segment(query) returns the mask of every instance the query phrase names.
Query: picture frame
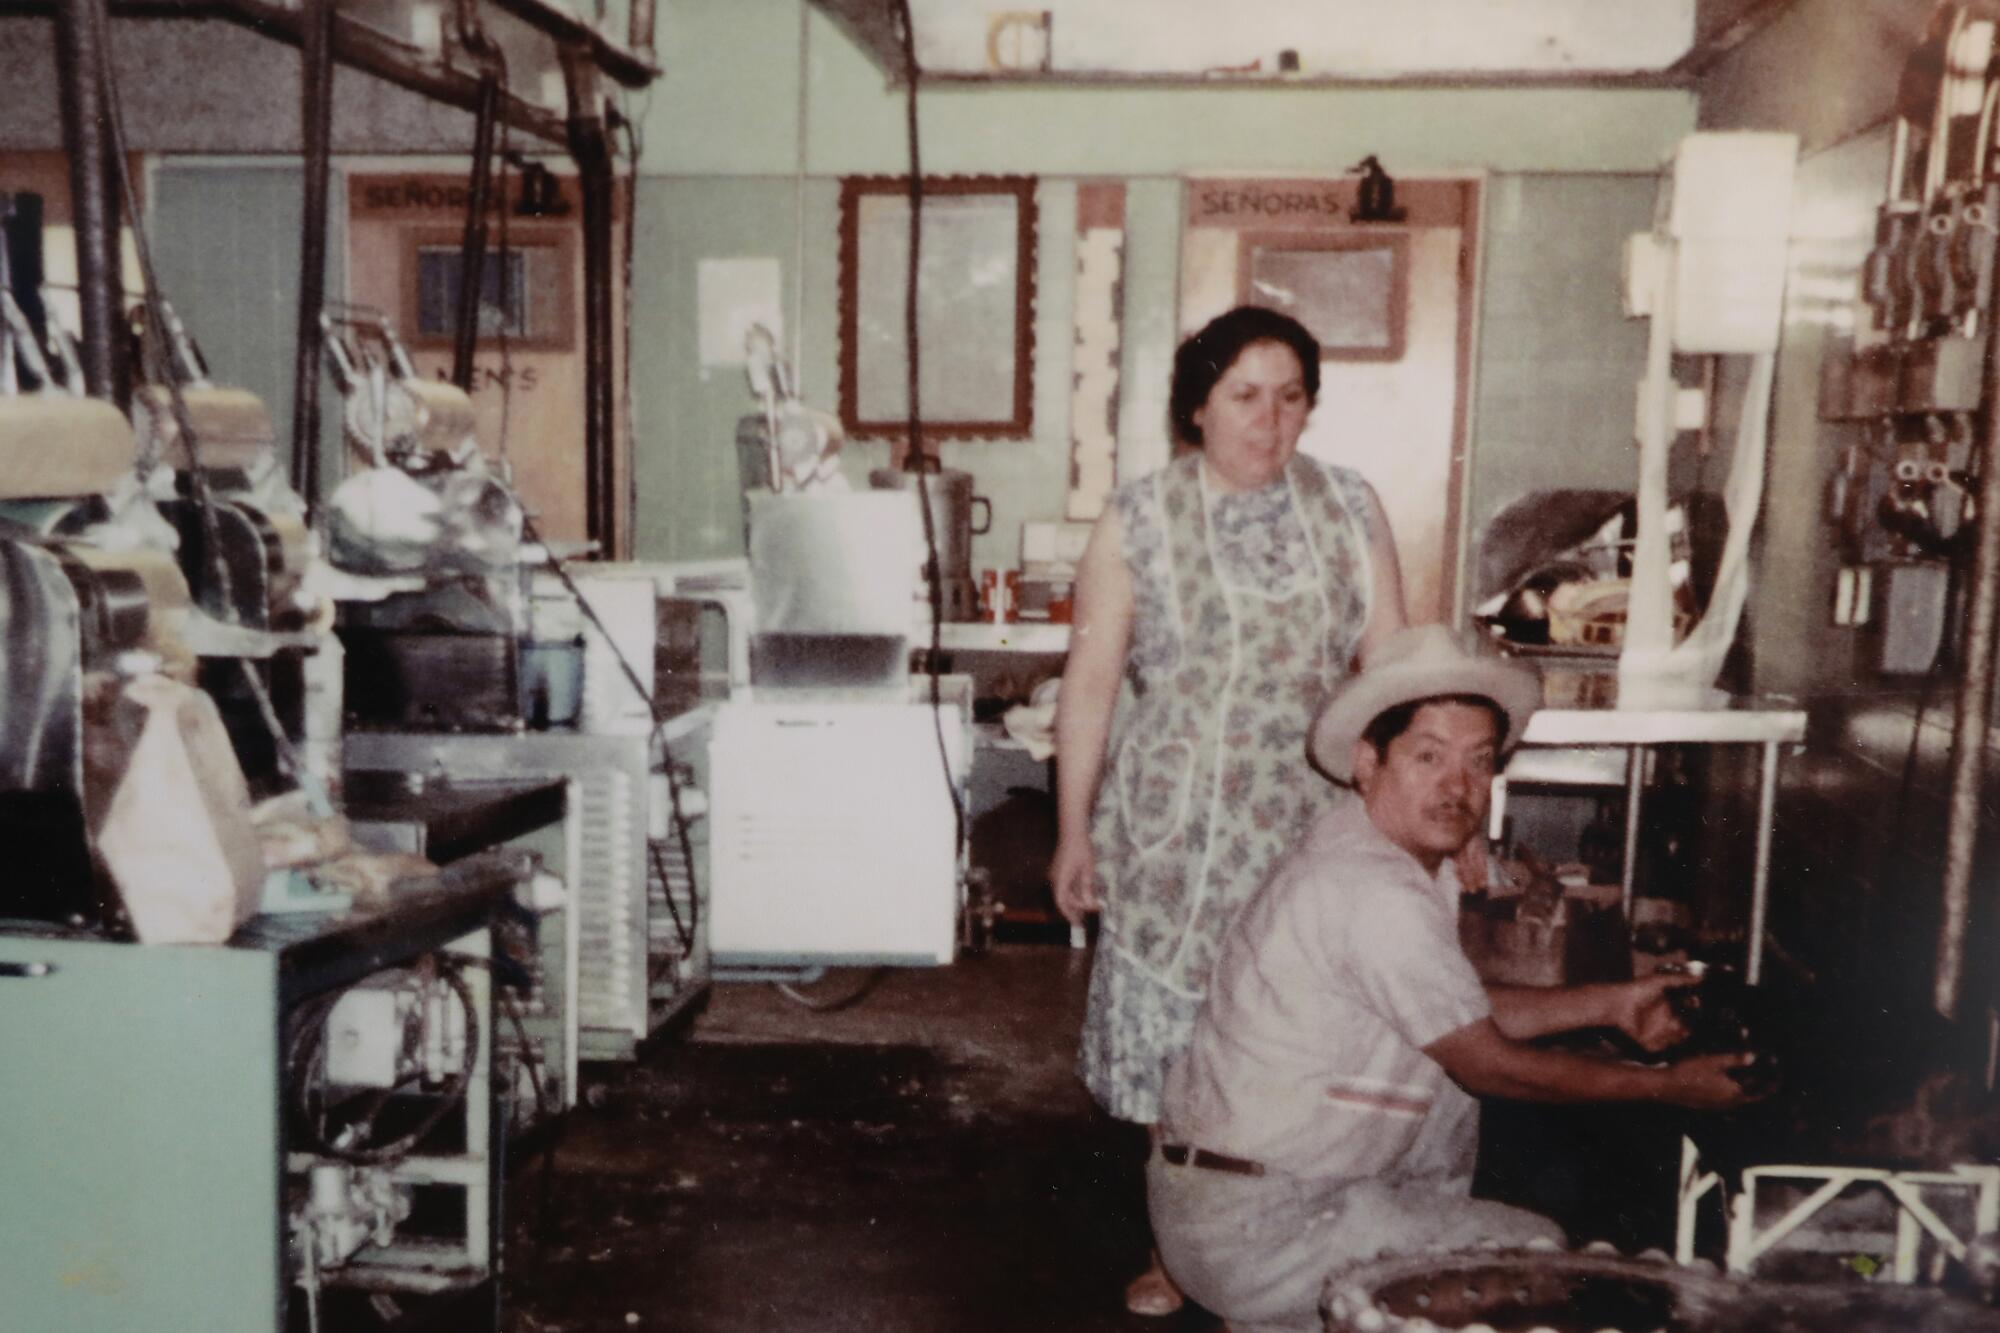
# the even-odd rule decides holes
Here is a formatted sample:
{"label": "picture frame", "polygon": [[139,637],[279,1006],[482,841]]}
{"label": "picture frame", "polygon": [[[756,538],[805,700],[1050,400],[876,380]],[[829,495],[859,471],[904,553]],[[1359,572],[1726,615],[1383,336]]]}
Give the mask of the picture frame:
{"label": "picture frame", "polygon": [[[1037,210],[1034,178],[1025,176],[924,177],[920,245],[918,403],[925,440],[980,438],[1017,439],[1032,435]],[[839,405],[842,424],[853,437],[902,439],[908,432],[906,317],[910,202],[907,176],[844,177],[840,194]]]}
{"label": "picture frame", "polygon": [[1404,356],[1408,299],[1408,235],[1401,230],[1356,230],[1243,233],[1239,240],[1238,293],[1242,302],[1280,310],[1298,319],[1320,341],[1322,360],[1394,362]]}
{"label": "picture frame", "polygon": [[[516,225],[508,238],[508,342],[517,350],[557,351],[573,347],[579,334],[576,317],[577,249],[574,229]],[[462,230],[455,227],[411,227],[402,233],[400,333],[408,347],[427,350],[451,347],[454,340],[458,278],[462,268]],[[482,266],[482,286],[491,299],[498,297],[501,256],[497,236],[491,234]],[[478,346],[497,344],[501,312],[490,298],[481,302]]]}

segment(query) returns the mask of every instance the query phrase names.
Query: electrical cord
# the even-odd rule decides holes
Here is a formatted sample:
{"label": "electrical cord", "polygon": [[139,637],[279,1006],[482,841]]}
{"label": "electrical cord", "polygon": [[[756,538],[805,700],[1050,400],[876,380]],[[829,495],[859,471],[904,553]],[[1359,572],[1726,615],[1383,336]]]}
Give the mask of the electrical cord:
{"label": "electrical cord", "polygon": [[[680,779],[666,732],[667,718],[656,694],[647,688],[590,601],[585,597],[564,562],[558,559],[542,538],[531,516],[523,512],[524,535],[543,551],[547,568],[554,574],[604,642],[631,689],[646,704],[652,723],[652,738],[659,748],[668,785],[672,824],[689,886],[691,912],[698,901],[697,881],[688,820],[685,813]],[[664,885],[670,905],[672,900],[671,889]],[[691,927],[687,947],[692,950]]]}
{"label": "electrical cord", "polygon": [[[187,404],[182,379],[164,344],[171,320],[153,260],[149,234],[132,175],[121,99],[111,61],[108,23],[103,0],[79,0],[84,20],[97,28],[98,70],[120,189],[132,227],[135,249],[145,289],[143,300],[152,337],[140,339],[151,377],[166,388],[175,427],[189,454],[188,484],[201,529],[205,555],[216,582],[217,604],[224,622],[238,626],[242,624],[222,543],[216,502],[200,458],[200,439]],[[236,658],[261,723],[269,734],[282,772],[303,787],[316,787],[279,720],[266,685],[252,658]]]}
{"label": "electrical cord", "polygon": [[932,713],[942,773],[954,815],[954,864],[967,846],[967,813],[952,770],[941,705],[942,624],[944,619],[943,572],[926,479],[929,462],[923,441],[920,405],[919,289],[923,194],[918,107],[918,73],[909,0],[896,0],[896,16],[904,68],[906,136],[909,162],[908,178],[909,218],[904,319],[908,429],[906,462],[912,472],[928,557],[925,568],[930,602],[930,644],[926,664]]}
{"label": "electrical cord", "polygon": [[[664,733],[666,719],[653,693],[649,691],[567,569],[540,534],[531,516],[523,512],[524,535],[543,551],[546,564],[603,639],[634,692],[646,703],[668,780],[672,821],[689,887],[689,920],[683,922],[654,842],[648,839],[649,858],[661,883],[682,948],[692,953],[698,921],[699,901],[690,836],[672,751]],[[628,208],[624,260],[625,303],[623,312],[625,328],[623,353],[628,441],[636,439],[636,420],[630,376],[633,265],[636,208]],[[507,305],[511,271],[507,263],[510,209],[505,204],[506,167],[511,157],[504,117],[499,131],[501,219],[500,234],[502,307]],[[502,414],[498,451],[505,464],[514,386],[507,323],[503,319],[498,340],[501,359]],[[635,204],[643,137],[633,118],[621,112],[616,117],[624,131],[630,160],[629,193]]]}
{"label": "electrical cord", "polygon": [[[357,1165],[379,1165],[401,1161],[465,1098],[478,1057],[481,1037],[476,1004],[460,963],[444,955],[433,955],[434,971],[459,1001],[465,1026],[462,1064],[434,1095],[434,1105],[412,1128],[385,1144],[365,1144],[380,1114],[397,1092],[411,1082],[411,1075],[370,1095],[363,1113],[343,1125],[339,1135],[328,1137],[328,1106],[323,1102],[325,1035],[326,1022],[345,991],[305,1001],[288,1045],[286,1062],[294,1121],[307,1151]],[[364,1142],[338,1142],[358,1129]]]}
{"label": "electrical cord", "polygon": [[[638,438],[636,400],[632,380],[634,281],[639,164],[643,153],[643,135],[638,123],[620,107],[614,107],[609,115],[614,129],[622,128],[627,142],[628,168],[621,273],[622,290],[620,368],[625,391],[622,395],[627,464],[623,484],[620,488],[621,530],[630,533],[635,499],[631,452]],[[614,183],[613,212],[615,221],[617,213],[616,192]]]}
{"label": "electrical cord", "polygon": [[[896,0],[895,12],[904,68],[909,213],[904,320],[906,363],[907,432],[905,466],[911,474],[927,555],[925,570],[930,611],[930,638],[925,667],[941,772],[954,817],[954,867],[967,846],[967,814],[952,767],[944,725],[941,692],[942,628],[944,617],[943,571],[926,475],[930,465],[923,438],[920,399],[919,301],[923,191],[917,96],[917,66],[908,0]],[[866,973],[852,990],[830,998],[811,997],[787,982],[773,982],[774,988],[790,1001],[815,1012],[832,1012],[847,1008],[867,996],[887,973],[879,966]]]}
{"label": "electrical cord", "polygon": [[[953,771],[944,725],[941,692],[942,628],[944,617],[943,571],[926,475],[930,465],[923,438],[920,396],[919,301],[923,191],[918,109],[917,66],[908,0],[896,0],[895,12],[904,68],[909,211],[904,318],[906,363],[907,432],[905,466],[911,474],[927,555],[925,570],[930,611],[930,639],[925,664],[940,769],[954,817],[954,868],[967,846],[967,813]],[[887,970],[879,967],[867,972],[853,989],[832,998],[811,997],[787,982],[773,982],[774,988],[787,999],[814,1012],[835,1012],[859,1002],[883,979]]]}
{"label": "electrical cord", "polygon": [[537,1056],[526,1028],[524,1016],[511,988],[496,984],[496,990],[519,1040],[522,1059],[527,1069],[539,1114],[546,1120],[554,1114],[542,1072],[542,1062]]}
{"label": "electrical cord", "polygon": [[[518,988],[503,982],[492,958],[467,955],[459,960],[463,965],[486,970],[493,979],[494,992],[513,1027],[520,1045],[520,1057],[528,1072],[538,1111],[546,1119],[556,1112],[547,1092],[544,1071],[545,1062],[537,1055],[534,1042],[526,1030],[525,1018],[515,994]],[[496,949],[503,947],[496,941]],[[531,940],[527,947],[533,948]]]}
{"label": "electrical cord", "polygon": [[[545,562],[610,649],[623,676],[648,707],[669,785],[672,820],[689,888],[689,918],[683,920],[655,840],[648,839],[649,862],[660,881],[675,930],[685,952],[693,953],[700,905],[689,831],[671,748],[664,734],[665,719],[660,707],[566,567],[542,537],[531,516],[523,511],[524,536],[543,551]],[[503,312],[509,307],[511,269],[508,263],[510,208],[506,202],[507,167],[512,159],[508,124],[502,118],[496,149],[501,161],[496,187],[502,203],[499,232],[500,296]],[[625,335],[623,352],[628,441],[636,438],[636,420],[630,387],[633,252],[635,216],[628,215],[624,249]],[[497,339],[501,361],[501,425],[497,449],[504,469],[507,465],[513,382],[508,321],[502,318]],[[631,164],[628,190],[636,201],[638,162],[644,146],[641,134],[633,118],[620,111],[616,119],[624,131]],[[656,969],[650,980],[657,981],[660,974]]]}
{"label": "electrical cord", "polygon": [[866,970],[853,989],[828,997],[813,996],[801,991],[792,982],[772,982],[775,989],[786,998],[806,1009],[821,1013],[840,1011],[852,1006],[870,994],[888,973],[887,967],[877,966]]}

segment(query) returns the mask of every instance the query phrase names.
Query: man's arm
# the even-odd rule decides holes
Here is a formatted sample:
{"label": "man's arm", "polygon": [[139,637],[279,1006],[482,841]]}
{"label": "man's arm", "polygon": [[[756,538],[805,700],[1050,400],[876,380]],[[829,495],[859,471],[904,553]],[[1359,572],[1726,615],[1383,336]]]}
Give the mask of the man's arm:
{"label": "man's arm", "polygon": [[1423,1048],[1462,1088],[1475,1095],[1545,1102],[1625,1101],[1666,1103],[1707,1110],[1731,1109],[1751,1100],[1727,1071],[1749,1065],[1753,1057],[1739,1053],[1699,1056],[1664,1067],[1647,1067],[1532,1046],[1506,1036],[1495,1019],[1483,1019],[1453,1031]]}
{"label": "man's arm", "polygon": [[1494,1021],[1502,1036],[1518,1041],[1590,1027],[1617,1027],[1649,1051],[1663,1050],[1688,1035],[1666,999],[1668,991],[1695,984],[1699,978],[1682,974],[1660,973],[1637,981],[1564,987],[1486,986]]}

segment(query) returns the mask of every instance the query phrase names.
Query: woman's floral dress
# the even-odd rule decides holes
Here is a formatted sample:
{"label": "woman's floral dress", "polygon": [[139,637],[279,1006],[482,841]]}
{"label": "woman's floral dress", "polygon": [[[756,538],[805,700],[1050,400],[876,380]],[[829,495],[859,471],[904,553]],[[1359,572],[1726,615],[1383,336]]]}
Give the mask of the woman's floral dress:
{"label": "woman's floral dress", "polygon": [[1164,1065],[1184,1049],[1225,927],[1308,821],[1339,794],[1306,760],[1305,735],[1331,688],[1349,673],[1369,611],[1371,582],[1366,486],[1354,472],[1295,455],[1279,480],[1255,492],[1217,493],[1205,481],[1199,454],[1190,454],[1114,493],[1135,595],[1126,673],[1092,820],[1092,838],[1105,901],[1079,1057],[1079,1070],[1097,1102],[1118,1119],[1155,1123]]}

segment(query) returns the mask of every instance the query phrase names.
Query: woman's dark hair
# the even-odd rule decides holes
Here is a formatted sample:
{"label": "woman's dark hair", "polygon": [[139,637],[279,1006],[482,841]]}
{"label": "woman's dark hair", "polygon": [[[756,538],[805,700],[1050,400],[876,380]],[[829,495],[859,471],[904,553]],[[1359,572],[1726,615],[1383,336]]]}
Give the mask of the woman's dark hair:
{"label": "woman's dark hair", "polygon": [[1239,306],[1215,318],[1181,344],[1176,353],[1170,392],[1170,420],[1177,439],[1200,448],[1204,437],[1193,416],[1206,402],[1215,385],[1251,343],[1270,341],[1286,345],[1299,357],[1309,405],[1316,402],[1320,384],[1320,346],[1312,334],[1296,320],[1278,311],[1256,306]]}
{"label": "woman's dark hair", "polygon": [[1509,730],[1509,718],[1505,710],[1489,697],[1478,694],[1451,694],[1413,700],[1391,707],[1376,715],[1362,732],[1361,738],[1371,746],[1379,759],[1387,759],[1387,750],[1394,740],[1406,732],[1420,709],[1428,704],[1449,703],[1484,708],[1493,716],[1496,726],[1495,749],[1505,746]]}

